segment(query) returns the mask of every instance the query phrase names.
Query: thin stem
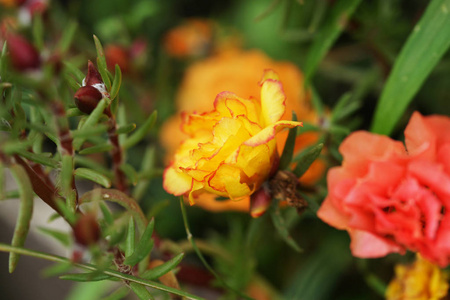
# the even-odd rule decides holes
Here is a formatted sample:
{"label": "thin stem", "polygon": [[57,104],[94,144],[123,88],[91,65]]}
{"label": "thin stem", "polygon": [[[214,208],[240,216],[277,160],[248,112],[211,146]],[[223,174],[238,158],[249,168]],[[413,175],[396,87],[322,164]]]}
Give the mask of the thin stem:
{"label": "thin stem", "polygon": [[206,299],[169,287],[165,286],[159,283],[148,280],[143,279],[133,276],[121,273],[117,271],[109,269],[100,270],[95,266],[91,264],[85,264],[72,262],[68,259],[63,257],[23,248],[15,247],[6,244],[0,243],[0,251],[16,253],[59,263],[71,263],[75,267],[86,270],[96,272],[102,272],[103,274],[111,276],[125,281],[138,283],[139,284],[156,289],[184,297],[187,299],[198,300],[204,300]]}
{"label": "thin stem", "polygon": [[248,296],[228,285],[220,276],[209,264],[197,246],[193,237],[193,236],[190,231],[187,216],[186,210],[184,206],[183,196],[181,196],[180,199],[180,203],[183,219],[184,224],[187,236],[187,238],[190,242],[193,248],[197,255],[204,265],[214,276],[222,285],[239,296],[246,299],[253,300],[255,300],[254,299]]}

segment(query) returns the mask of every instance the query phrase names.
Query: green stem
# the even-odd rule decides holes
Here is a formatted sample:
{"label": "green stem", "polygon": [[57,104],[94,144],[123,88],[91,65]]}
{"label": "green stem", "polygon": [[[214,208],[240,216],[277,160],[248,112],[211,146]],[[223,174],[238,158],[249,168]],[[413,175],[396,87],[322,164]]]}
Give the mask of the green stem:
{"label": "green stem", "polygon": [[[102,272],[107,275],[126,281],[136,283],[144,286],[149,287],[184,297],[187,299],[200,300],[204,300],[206,299],[169,287],[165,286],[159,283],[148,280],[143,279],[133,276],[121,273],[117,271],[109,269],[105,269],[101,271],[95,266],[91,264],[84,264],[72,262],[72,266],[79,268],[91,271],[98,272]],[[0,243],[0,251],[4,252],[8,252],[20,254],[30,256],[55,262],[60,263],[62,262],[67,263],[71,262],[69,259],[63,257],[40,252],[18,247],[14,247],[6,244]]]}

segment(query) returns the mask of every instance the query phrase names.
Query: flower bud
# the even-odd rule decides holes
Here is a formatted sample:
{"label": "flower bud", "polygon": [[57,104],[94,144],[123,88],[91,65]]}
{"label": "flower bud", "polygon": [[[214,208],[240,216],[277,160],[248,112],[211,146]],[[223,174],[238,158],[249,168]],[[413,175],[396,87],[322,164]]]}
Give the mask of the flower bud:
{"label": "flower bud", "polygon": [[6,39],[12,64],[15,69],[21,71],[38,68],[40,65],[40,57],[38,52],[34,46],[24,38],[21,36],[13,34],[9,34]]}
{"label": "flower bud", "polygon": [[251,195],[250,200],[250,214],[253,218],[257,218],[263,215],[267,210],[270,206],[272,198],[269,188],[266,182],[261,187],[260,189],[259,189]]}
{"label": "flower bud", "polygon": [[98,103],[103,97],[100,91],[94,87],[89,85],[81,87],[74,95],[75,101],[75,103],[79,110],[87,114],[90,114],[96,107]]}
{"label": "flower bud", "polygon": [[96,242],[100,239],[100,228],[97,222],[95,215],[91,214],[85,214],[80,217],[74,227],[73,231],[76,242],[82,245],[86,246],[92,244]]}
{"label": "flower bud", "polygon": [[97,84],[102,84],[103,82],[102,78],[100,74],[94,65],[91,61],[88,61],[88,72],[86,77],[84,80],[84,85],[89,86],[91,86]]}

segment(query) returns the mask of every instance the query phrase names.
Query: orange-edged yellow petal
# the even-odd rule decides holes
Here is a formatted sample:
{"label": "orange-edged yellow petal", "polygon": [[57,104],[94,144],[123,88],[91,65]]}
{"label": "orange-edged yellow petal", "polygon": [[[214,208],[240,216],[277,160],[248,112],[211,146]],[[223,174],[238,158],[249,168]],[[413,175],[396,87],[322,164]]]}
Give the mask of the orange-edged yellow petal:
{"label": "orange-edged yellow petal", "polygon": [[192,182],[192,178],[188,175],[179,170],[172,165],[165,169],[163,176],[163,186],[166,191],[171,194],[178,196],[182,195],[188,192],[191,188]]}
{"label": "orange-edged yellow petal", "polygon": [[260,118],[261,110],[260,105],[257,100],[253,99],[254,98],[249,99],[239,98],[235,93],[225,91],[218,94],[214,102],[214,107],[216,112],[222,117],[231,117],[233,118],[241,115],[245,115],[250,121],[260,123]]}
{"label": "orange-edged yellow petal", "polygon": [[246,145],[255,147],[259,145],[267,143],[271,140],[274,139],[275,135],[280,131],[286,128],[292,128],[298,126],[302,126],[302,122],[290,121],[278,121],[268,126],[258,133],[243,143]]}
{"label": "orange-edged yellow petal", "polygon": [[205,189],[210,189],[210,191],[222,196],[230,197],[230,199],[234,199],[249,195],[253,192],[254,187],[252,182],[250,187],[246,182],[248,178],[242,171],[242,170],[232,165],[226,164],[225,163],[220,165],[218,169],[214,173],[211,177],[208,182],[208,186],[205,186]]}
{"label": "orange-edged yellow petal", "polygon": [[231,156],[225,161],[230,163],[239,168],[244,172],[246,176],[253,177],[256,185],[262,183],[261,181],[266,179],[270,172],[273,161],[272,160],[273,155],[272,155],[275,150],[275,144],[273,141],[272,145],[262,144],[258,146],[252,147],[254,146],[241,145],[237,154],[236,157]]}
{"label": "orange-edged yellow petal", "polygon": [[280,120],[285,112],[285,104],[286,98],[281,82],[274,78],[273,74],[276,74],[272,71],[266,71],[261,82],[261,110],[262,118],[264,121],[264,125],[267,126],[276,122]]}

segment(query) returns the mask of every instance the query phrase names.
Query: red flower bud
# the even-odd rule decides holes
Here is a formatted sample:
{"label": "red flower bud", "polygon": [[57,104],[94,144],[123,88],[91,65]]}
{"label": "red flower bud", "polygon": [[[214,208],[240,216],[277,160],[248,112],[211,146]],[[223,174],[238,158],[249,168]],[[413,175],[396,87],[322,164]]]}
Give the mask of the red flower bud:
{"label": "red flower bud", "polygon": [[91,86],[95,84],[102,83],[103,83],[102,77],[94,65],[91,61],[88,61],[88,71],[87,75],[85,79],[85,85],[87,86]]}
{"label": "red flower bud", "polygon": [[257,218],[263,215],[271,205],[272,197],[267,182],[265,182],[258,190],[251,195],[250,200],[250,214],[253,218]]}
{"label": "red flower bud", "polygon": [[100,239],[100,228],[97,222],[95,215],[91,214],[85,214],[80,217],[74,227],[73,231],[76,242],[82,245],[86,246],[92,244],[96,242]]}
{"label": "red flower bud", "polygon": [[100,91],[94,87],[90,86],[83,86],[75,93],[74,97],[75,99],[75,103],[79,110],[87,114],[90,114],[96,107],[98,103],[103,97]]}
{"label": "red flower bud", "polygon": [[40,57],[38,52],[34,46],[21,36],[12,34],[9,34],[6,39],[12,64],[15,69],[21,71],[38,68],[40,65]]}

